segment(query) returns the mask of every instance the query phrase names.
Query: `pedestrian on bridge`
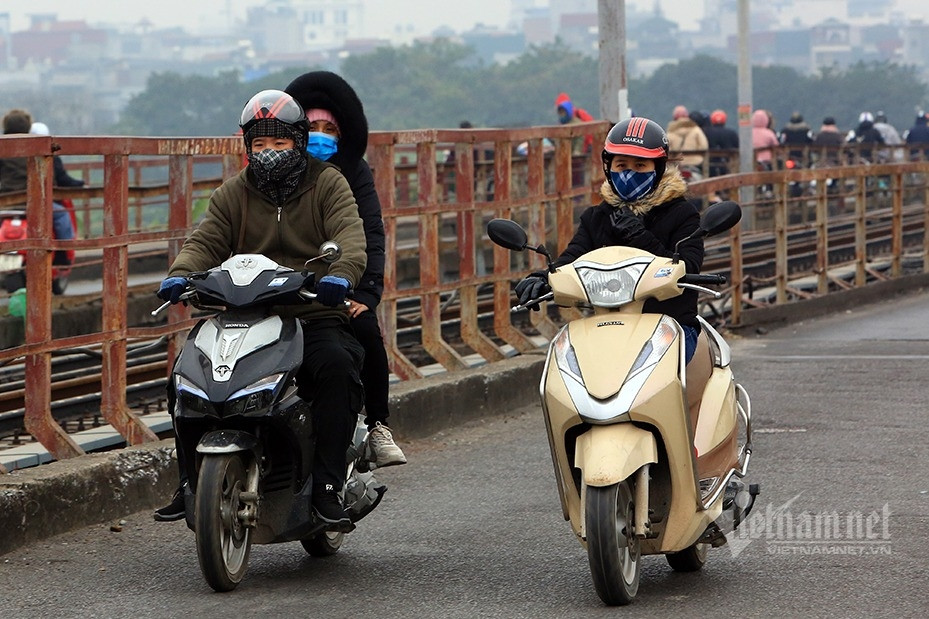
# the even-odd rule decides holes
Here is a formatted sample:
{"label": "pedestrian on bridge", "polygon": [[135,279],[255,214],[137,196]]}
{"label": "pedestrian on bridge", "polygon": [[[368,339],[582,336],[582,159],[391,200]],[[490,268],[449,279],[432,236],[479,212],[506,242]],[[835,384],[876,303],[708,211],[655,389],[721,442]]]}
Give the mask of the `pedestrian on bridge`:
{"label": "pedestrian on bridge", "polygon": [[906,143],[912,147],[909,154],[911,160],[921,160],[925,161],[929,160],[929,114],[920,111],[917,115],[913,126],[905,132],[904,137]]}
{"label": "pedestrian on bridge", "polygon": [[711,176],[720,176],[730,173],[729,161],[731,157],[738,158],[739,140],[738,133],[733,129],[726,126],[727,118],[726,112],[721,109],[716,109],[709,116],[710,125],[703,129],[710,151],[726,151],[726,154],[717,154],[711,155],[709,172]]}
{"label": "pedestrian on bridge", "polygon": [[350,323],[356,337],[366,351],[361,375],[365,390],[365,422],[368,428],[368,458],[378,467],[404,464],[407,460],[402,451],[395,443],[388,425],[389,365],[381,331],[375,311],[382,297],[385,259],[385,236],[381,205],[375,187],[371,169],[363,157],[367,148],[368,126],[362,103],[355,90],[338,74],[320,70],[306,73],[294,79],[285,89],[306,111],[310,132],[308,151],[310,155],[338,166],[352,189],[364,226],[367,248],[367,266],[350,299]]}

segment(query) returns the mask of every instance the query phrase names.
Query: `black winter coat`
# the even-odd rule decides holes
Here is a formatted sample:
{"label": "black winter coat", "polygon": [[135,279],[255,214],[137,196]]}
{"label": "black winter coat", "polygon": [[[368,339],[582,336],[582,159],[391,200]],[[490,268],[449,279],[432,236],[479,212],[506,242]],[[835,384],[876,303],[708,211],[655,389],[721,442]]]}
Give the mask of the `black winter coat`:
{"label": "black winter coat", "polygon": [[383,282],[385,263],[385,232],[383,223],[381,206],[376,192],[372,172],[366,161],[359,159],[354,170],[345,169],[341,170],[349,184],[358,206],[359,215],[363,219],[366,241],[367,265],[361,279],[354,289],[352,299],[365,305],[373,311],[379,303],[383,292]]}
{"label": "black winter coat", "polygon": [[[637,244],[638,248],[659,256],[672,257],[676,243],[690,235],[699,227],[700,217],[697,208],[683,196],[686,186],[676,167],[669,167],[654,193],[632,203],[621,203],[606,183],[600,188],[604,201],[588,208],[582,213],[577,230],[567,247],[554,262],[557,267],[571,263],[582,255],[597,248],[622,244],[614,235],[610,215],[617,206],[626,206],[643,218],[644,227],[648,232],[642,242]],[[645,312],[666,314],[677,320],[680,324],[700,329],[697,319],[698,292],[685,289],[681,295],[664,301],[647,300],[643,308]],[[688,273],[699,273],[704,259],[704,247],[702,239],[693,239],[679,245],[679,253]]]}
{"label": "black winter coat", "polygon": [[380,203],[375,188],[371,169],[363,158],[366,152],[368,136],[368,125],[362,104],[354,89],[340,76],[332,72],[320,70],[303,74],[294,79],[285,89],[306,110],[321,108],[330,111],[336,119],[340,132],[338,151],[328,162],[337,166],[348,181],[358,206],[359,215],[363,219],[367,246],[367,265],[360,281],[354,289],[353,299],[374,311],[382,296],[385,261],[385,234]]}

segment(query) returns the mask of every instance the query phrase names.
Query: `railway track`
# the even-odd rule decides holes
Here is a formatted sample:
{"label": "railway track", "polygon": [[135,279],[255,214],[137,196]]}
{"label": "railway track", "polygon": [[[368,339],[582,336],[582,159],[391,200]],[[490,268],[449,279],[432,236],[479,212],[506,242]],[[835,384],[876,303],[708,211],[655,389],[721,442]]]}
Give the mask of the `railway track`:
{"label": "railway track", "polygon": [[[70,433],[107,423],[100,415],[100,351],[92,349],[62,351],[52,357],[52,416]],[[141,415],[165,410],[166,361],[165,342],[162,338],[153,342],[131,345],[127,351],[127,405]],[[25,402],[24,370],[22,364],[12,363],[0,368],[0,450],[32,439],[25,431],[23,422]],[[774,236],[757,236],[743,244],[744,271],[749,289],[760,287],[774,275]],[[417,298],[398,302],[398,345],[415,364],[425,366],[434,362],[420,347],[420,312]],[[811,228],[792,231],[789,240],[789,270],[792,276],[811,274],[817,259],[816,232]],[[830,229],[830,264],[852,259],[855,254],[854,221],[845,221]],[[707,242],[704,271],[729,276],[730,258],[725,241]],[[445,302],[442,315],[443,335],[455,346],[459,331],[458,305],[454,293]],[[889,221],[869,227],[868,255],[885,253],[891,242]],[[492,339],[493,315],[492,288],[488,285],[478,296],[479,325]],[[913,210],[904,218],[904,244],[922,243],[922,211]],[[719,320],[723,320],[725,311],[707,299],[701,306]],[[517,325],[535,334],[527,320]],[[139,294],[151,294],[150,286],[141,286]]]}

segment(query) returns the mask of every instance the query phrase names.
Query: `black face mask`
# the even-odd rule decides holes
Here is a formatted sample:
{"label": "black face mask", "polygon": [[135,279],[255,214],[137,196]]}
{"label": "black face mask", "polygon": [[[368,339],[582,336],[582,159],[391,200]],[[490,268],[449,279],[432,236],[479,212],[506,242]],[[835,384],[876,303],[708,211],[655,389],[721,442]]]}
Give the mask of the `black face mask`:
{"label": "black face mask", "polygon": [[302,175],[306,168],[307,163],[306,154],[294,148],[278,151],[271,149],[266,149],[259,152],[249,152],[247,156],[251,173],[259,190],[270,198],[279,206],[291,195],[296,188]]}

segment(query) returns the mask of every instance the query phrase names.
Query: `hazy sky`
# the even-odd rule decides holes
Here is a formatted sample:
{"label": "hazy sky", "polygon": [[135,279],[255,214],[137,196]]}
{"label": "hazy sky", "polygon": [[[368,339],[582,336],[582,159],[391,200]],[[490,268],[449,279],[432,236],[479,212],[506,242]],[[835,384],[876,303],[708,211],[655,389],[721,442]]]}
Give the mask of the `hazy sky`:
{"label": "hazy sky", "polygon": [[[79,0],[24,0],[16,3],[8,2],[0,11],[10,13],[13,31],[25,29],[28,25],[28,14],[57,13],[60,19],[83,19],[91,23],[135,23],[145,17],[158,26],[184,26],[191,31],[203,31],[208,24],[227,25],[229,13],[236,21],[245,19],[246,8],[265,4],[265,0]],[[442,25],[447,25],[458,31],[466,31],[479,22],[490,26],[505,27],[510,15],[511,0],[362,0],[365,7],[365,36],[387,37],[398,29],[413,23],[417,34],[425,34]],[[627,9],[652,11],[657,1],[666,17],[679,22],[684,29],[695,29],[704,9],[704,0],[626,0]],[[896,7],[911,17],[921,17],[929,21],[929,0],[895,0]],[[801,10],[804,3],[818,0],[796,0],[795,10]],[[766,0],[751,0],[752,5]],[[545,4],[544,0],[536,0],[536,4]]]}
{"label": "hazy sky", "polygon": [[[13,31],[27,29],[29,14],[56,13],[61,20],[82,19],[90,23],[135,23],[145,17],[159,27],[183,25],[190,30],[202,30],[205,24],[214,23],[225,24],[229,10],[235,20],[245,19],[246,8],[264,5],[266,0],[94,0],[87,2],[72,0],[25,0],[0,9],[0,13],[9,12]],[[399,27],[414,24],[419,32],[427,33],[446,24],[457,31],[466,31],[478,23],[504,28],[509,20],[511,5],[510,0],[363,0],[365,8],[365,26],[369,36],[385,36]],[[696,27],[696,19],[702,14],[703,0],[658,0],[669,18],[685,22],[685,27]],[[627,6],[651,11],[656,0],[627,0]],[[545,4],[545,0],[536,0],[536,4]]]}
{"label": "hazy sky", "polygon": [[[155,0],[151,1],[101,0],[82,2],[71,0],[26,0],[0,8],[0,12],[10,12],[12,30],[17,31],[28,27],[28,14],[57,13],[60,19],[82,19],[88,22],[134,23],[146,17],[158,27],[183,25],[191,30],[200,30],[208,23],[227,23],[227,6],[236,21],[245,19],[246,8],[264,5],[266,0]],[[504,27],[509,18],[510,0],[469,0],[438,3],[434,0],[364,0],[366,28],[390,32],[398,25],[414,23],[427,32],[443,25],[448,25],[459,31],[468,30],[478,22]]]}

